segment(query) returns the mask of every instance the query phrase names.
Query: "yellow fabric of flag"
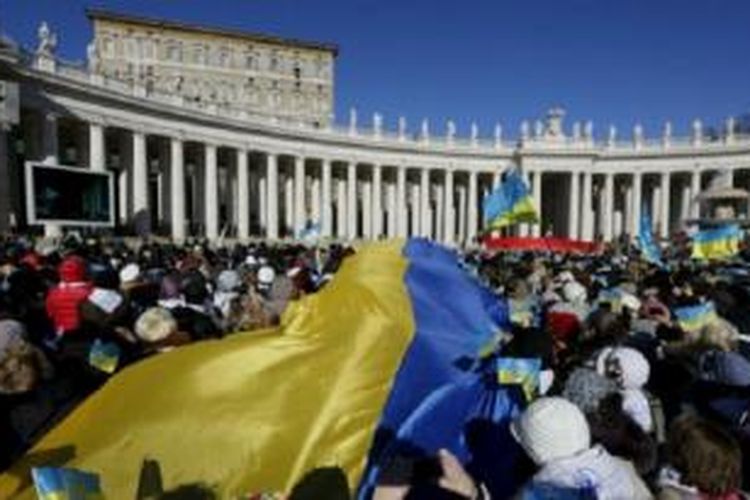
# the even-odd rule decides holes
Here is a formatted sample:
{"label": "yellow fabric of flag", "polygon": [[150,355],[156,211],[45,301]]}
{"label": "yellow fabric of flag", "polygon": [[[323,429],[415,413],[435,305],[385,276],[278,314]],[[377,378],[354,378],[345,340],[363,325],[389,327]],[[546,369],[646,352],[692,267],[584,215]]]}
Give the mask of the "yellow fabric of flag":
{"label": "yellow fabric of flag", "polygon": [[74,467],[100,474],[103,493],[107,499],[135,499],[140,467],[145,458],[159,461],[166,491],[189,483],[203,483],[215,489],[219,498],[231,498],[254,491],[289,491],[305,474],[318,467],[341,467],[353,489],[358,483],[393,380],[415,331],[412,310],[404,278],[408,262],[401,254],[403,240],[365,247],[355,256],[346,260],[336,278],[321,291],[289,306],[278,329],[235,335],[220,341],[202,342],[153,357],[120,372],[39,442],[26,457],[0,477],[0,498],[35,498],[29,470],[62,448],[72,452],[72,460],[44,465]]}

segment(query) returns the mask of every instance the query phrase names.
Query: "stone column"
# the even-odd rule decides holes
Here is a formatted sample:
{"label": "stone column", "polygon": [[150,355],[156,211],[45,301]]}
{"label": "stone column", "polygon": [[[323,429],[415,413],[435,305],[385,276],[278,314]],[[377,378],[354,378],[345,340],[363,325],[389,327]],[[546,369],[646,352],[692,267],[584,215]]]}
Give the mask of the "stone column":
{"label": "stone column", "polygon": [[407,221],[406,198],[406,167],[400,164],[397,168],[397,185],[396,189],[397,217],[397,236],[403,238],[407,236]]}
{"label": "stone column", "polygon": [[421,208],[420,197],[420,188],[418,184],[414,183],[410,185],[411,208],[410,212],[411,228],[410,236],[421,236],[420,219]]}
{"label": "stone column", "polygon": [[430,170],[426,168],[420,169],[420,206],[419,210],[420,216],[420,235],[427,238],[431,238],[431,227],[430,204]]}
{"label": "stone column", "polygon": [[588,170],[583,173],[582,220],[581,239],[588,241],[592,241],[594,238],[594,215],[592,205],[592,173]]}
{"label": "stone column", "polygon": [[89,125],[89,161],[91,170],[99,172],[103,172],[106,170],[105,157],[105,148],[104,127],[100,124],[91,122]]}
{"label": "stone column", "polygon": [[372,204],[372,224],[373,238],[378,239],[382,236],[383,232],[382,190],[381,186],[382,182],[382,170],[380,165],[373,165],[372,175],[373,179]]}
{"label": "stone column", "polygon": [[[294,223],[294,179],[292,175],[285,174],[284,179],[284,219],[285,231],[292,231],[291,238],[296,237]],[[287,237],[291,235],[285,234]]]}
{"label": "stone column", "polygon": [[620,229],[617,233],[618,238],[619,237],[626,232],[629,232],[629,221],[632,220],[633,214],[633,190],[632,186],[627,186],[625,193],[625,206],[624,211],[622,215],[622,220]]}
{"label": "stone column", "polygon": [[266,197],[267,205],[266,214],[267,218],[266,229],[266,234],[269,239],[274,240],[279,238],[279,228],[278,224],[279,220],[278,209],[278,190],[279,186],[278,177],[278,156],[273,153],[267,153]]}
{"label": "stone column", "polygon": [[570,193],[569,206],[568,237],[572,239],[578,239],[580,200],[579,192],[580,186],[580,177],[577,171],[570,172]]}
{"label": "stone column", "polygon": [[386,186],[387,208],[387,236],[394,239],[397,235],[397,208],[395,188],[394,183],[388,183]]}
{"label": "stone column", "polygon": [[248,240],[250,231],[249,182],[248,151],[242,148],[236,150],[237,158],[237,187],[238,233],[239,240]]}
{"label": "stone column", "polygon": [[207,143],[204,145],[205,163],[205,219],[205,236],[209,241],[213,241],[217,239],[219,234],[218,191],[218,178],[217,149],[216,145]]}
{"label": "stone column", "polygon": [[362,204],[362,235],[363,239],[373,239],[372,226],[372,216],[371,205],[372,201],[371,196],[371,182],[364,180],[360,184]]}
{"label": "stone column", "polygon": [[186,237],[185,204],[185,181],[184,158],[184,148],[183,141],[179,138],[171,138],[170,143],[170,164],[171,170],[170,175],[171,219],[171,227],[172,237],[175,241],[180,242],[184,241]]}
{"label": "stone column", "polygon": [[654,233],[658,223],[659,225],[660,217],[660,206],[661,192],[661,188],[656,186],[652,188],[651,211],[651,224],[652,222]]}
{"label": "stone column", "polygon": [[43,125],[42,123],[42,162],[46,164],[59,164],[58,124],[57,117],[54,113],[45,113],[42,116]]}
{"label": "stone column", "polygon": [[633,198],[632,205],[632,216],[629,221],[631,238],[637,236],[640,232],[640,222],[642,215],[642,193],[643,185],[641,172],[634,172],[632,180],[632,194]]}
{"label": "stone column", "polygon": [[670,175],[668,171],[661,174],[661,180],[660,184],[661,190],[660,230],[660,236],[665,239],[669,237],[670,233]]}
{"label": "stone column", "polygon": [[294,208],[293,229],[295,238],[300,234],[305,227],[306,222],[305,197],[305,159],[299,156],[294,156]]}
{"label": "stone column", "polygon": [[443,215],[444,219],[443,242],[450,245],[454,242],[455,236],[455,225],[453,199],[453,174],[452,170],[445,170],[444,199],[444,208]]}
{"label": "stone column", "polygon": [[434,240],[440,242],[444,241],[444,230],[445,226],[443,222],[443,214],[445,213],[444,196],[445,191],[436,186],[435,198],[434,225],[433,223],[434,231]]}
{"label": "stone column", "polygon": [[337,223],[336,234],[338,238],[342,240],[347,237],[347,213],[346,190],[346,181],[342,179],[337,179]]}
{"label": "stone column", "polygon": [[613,240],[614,196],[614,174],[610,173],[605,174],[604,197],[604,203],[602,215],[603,219],[603,234],[604,240],[609,242]]}
{"label": "stone column", "polygon": [[690,191],[691,195],[691,199],[690,214],[691,218],[700,218],[700,206],[698,202],[696,196],[700,193],[701,189],[701,173],[697,166],[691,171],[691,187]]}
{"label": "stone column", "polygon": [[347,235],[348,239],[353,240],[357,238],[358,213],[357,200],[356,169],[356,162],[350,161],[347,166],[347,200],[346,204],[347,208]]}
{"label": "stone column", "polygon": [[321,181],[319,177],[313,176],[310,181],[311,212],[311,219],[313,223],[320,224],[321,222]]}
{"label": "stone column", "polygon": [[457,191],[458,199],[457,205],[458,231],[458,241],[462,244],[466,244],[466,187],[460,184]]}
{"label": "stone column", "polygon": [[148,202],[148,174],[147,165],[146,138],[144,133],[140,131],[132,131],[133,145],[133,168],[132,172],[133,176],[133,211],[137,216],[144,212],[148,214],[149,209]]}
{"label": "stone column", "polygon": [[468,208],[467,233],[467,242],[472,245],[476,237],[478,226],[478,196],[477,175],[476,171],[472,170],[469,172],[468,195]]}
{"label": "stone column", "polygon": [[542,185],[543,175],[541,170],[537,170],[534,174],[532,193],[533,202],[540,221],[532,226],[532,233],[534,237],[541,237],[542,219]]}
{"label": "stone column", "polygon": [[268,200],[267,177],[263,176],[259,176],[258,181],[258,214],[260,229],[259,236],[267,235],[267,230],[268,218],[267,216]]}
{"label": "stone column", "polygon": [[691,200],[691,188],[689,184],[685,183],[682,187],[681,194],[681,206],[680,213],[681,223],[686,220],[690,218],[690,212],[691,208],[690,204]]}
{"label": "stone column", "polygon": [[322,235],[325,237],[330,237],[333,235],[332,220],[332,207],[331,192],[332,186],[331,165],[331,161],[327,159],[323,159],[321,167],[322,171]]}

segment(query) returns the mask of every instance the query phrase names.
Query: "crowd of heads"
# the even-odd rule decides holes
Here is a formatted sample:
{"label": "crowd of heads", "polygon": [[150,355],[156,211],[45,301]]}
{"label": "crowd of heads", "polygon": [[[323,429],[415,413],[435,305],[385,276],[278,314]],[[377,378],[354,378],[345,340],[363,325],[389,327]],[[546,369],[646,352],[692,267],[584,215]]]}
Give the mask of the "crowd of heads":
{"label": "crowd of heads", "polygon": [[[750,332],[750,268],[741,257],[729,263],[701,263],[682,258],[672,258],[666,266],[655,266],[626,251],[585,257],[513,252],[489,253],[477,250],[462,252],[462,265],[507,302],[512,326],[501,341],[503,356],[542,359],[539,393],[509,429],[533,465],[520,483],[545,498],[544,490],[588,492],[590,498],[736,498],[750,485],[743,475],[750,452],[750,346],[742,332]],[[342,246],[266,245],[262,243],[214,249],[205,244],[141,243],[72,239],[53,244],[16,238],[0,241],[0,400],[2,404],[2,468],[6,467],[118,369],[183,345],[277,325],[288,302],[322,289],[354,249]],[[675,311],[710,304],[710,314],[693,327],[681,322]],[[474,495],[484,491],[478,486],[462,494]]]}

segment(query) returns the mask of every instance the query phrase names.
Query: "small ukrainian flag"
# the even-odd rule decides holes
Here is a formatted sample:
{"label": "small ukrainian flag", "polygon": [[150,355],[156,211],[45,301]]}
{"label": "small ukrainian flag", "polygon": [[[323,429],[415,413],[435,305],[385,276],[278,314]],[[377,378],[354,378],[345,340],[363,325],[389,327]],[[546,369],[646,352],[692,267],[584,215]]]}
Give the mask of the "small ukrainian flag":
{"label": "small ukrainian flag", "polygon": [[709,301],[698,305],[676,308],[674,312],[680,326],[685,332],[696,332],[717,319],[717,314],[713,302]]}
{"label": "small ukrainian flag", "polygon": [[32,469],[32,476],[37,494],[38,500],[103,500],[104,496],[101,489],[100,480],[98,475],[73,469],[45,467]]}
{"label": "small ukrainian flag", "polygon": [[528,222],[533,223],[538,222],[538,216],[528,189],[519,171],[514,170],[507,174],[505,180],[490,194],[483,201],[483,212],[486,223],[489,228],[498,228],[521,222]]}
{"label": "small ukrainian flag", "polygon": [[539,379],[541,368],[541,360],[538,358],[498,358],[496,364],[499,384],[503,384],[520,385],[528,402],[532,401],[537,396],[539,385]]}
{"label": "small ukrainian flag", "polygon": [[693,241],[692,258],[702,260],[730,258],[739,252],[739,244],[741,237],[741,231],[738,225],[734,224],[713,229],[701,231],[693,236]]}

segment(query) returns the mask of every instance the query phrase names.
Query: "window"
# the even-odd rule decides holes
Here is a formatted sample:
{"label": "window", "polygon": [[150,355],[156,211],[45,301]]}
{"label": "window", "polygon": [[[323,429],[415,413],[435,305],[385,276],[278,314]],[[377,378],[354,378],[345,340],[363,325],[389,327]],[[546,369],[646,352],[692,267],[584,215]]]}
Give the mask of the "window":
{"label": "window", "polygon": [[112,39],[108,38],[104,38],[102,41],[102,52],[104,55],[111,56],[113,55],[113,43]]}
{"label": "window", "polygon": [[166,50],[167,60],[175,62],[179,62],[181,59],[180,47],[175,43],[173,42],[168,45]]}
{"label": "window", "polygon": [[299,80],[301,77],[301,69],[299,66],[295,66],[293,70],[295,79]]}
{"label": "window", "polygon": [[245,65],[246,69],[254,69],[255,65],[255,61],[253,55],[251,54],[247,54],[245,58]]}
{"label": "window", "polygon": [[193,48],[192,59],[192,63],[197,64],[203,64],[204,58],[204,51],[202,46],[197,46]]}

